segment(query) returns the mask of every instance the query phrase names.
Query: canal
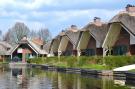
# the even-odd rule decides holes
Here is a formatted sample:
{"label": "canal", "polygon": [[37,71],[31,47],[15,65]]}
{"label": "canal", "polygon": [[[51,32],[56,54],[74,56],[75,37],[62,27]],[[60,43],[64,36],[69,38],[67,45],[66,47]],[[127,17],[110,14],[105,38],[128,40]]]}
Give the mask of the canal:
{"label": "canal", "polygon": [[135,84],[130,81],[130,84],[128,81],[122,80],[117,80],[112,77],[107,77],[84,75],[68,73],[57,72],[55,71],[41,70],[40,68],[36,68],[20,67],[20,68],[18,67],[10,68],[6,65],[1,65],[0,68],[0,89],[135,89]]}

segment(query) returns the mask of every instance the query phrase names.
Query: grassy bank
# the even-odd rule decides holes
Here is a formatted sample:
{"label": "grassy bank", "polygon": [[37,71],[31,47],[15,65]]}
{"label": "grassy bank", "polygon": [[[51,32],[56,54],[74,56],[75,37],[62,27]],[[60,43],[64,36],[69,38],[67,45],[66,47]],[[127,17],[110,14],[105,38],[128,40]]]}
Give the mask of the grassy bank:
{"label": "grassy bank", "polygon": [[29,59],[28,60],[29,63],[44,64],[53,65],[63,67],[68,67],[83,68],[97,69],[101,70],[108,69],[112,69],[118,67],[124,66],[125,65],[134,64],[135,62],[135,56],[112,56],[104,57],[104,58],[99,56],[95,56],[91,57],[85,56],[78,57],[70,56],[63,56],[59,58],[57,57],[42,58],[41,56],[41,58],[37,58]]}
{"label": "grassy bank", "polygon": [[10,62],[6,60],[2,61],[4,60],[0,60],[0,64],[8,64]]}

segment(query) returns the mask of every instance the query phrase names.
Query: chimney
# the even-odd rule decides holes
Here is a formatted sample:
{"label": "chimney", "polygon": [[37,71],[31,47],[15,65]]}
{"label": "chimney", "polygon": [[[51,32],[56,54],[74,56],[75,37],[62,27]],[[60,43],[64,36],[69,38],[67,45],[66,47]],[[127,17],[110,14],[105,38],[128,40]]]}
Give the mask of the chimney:
{"label": "chimney", "polygon": [[71,25],[71,29],[75,29],[76,31],[77,27],[76,25],[75,25]]}
{"label": "chimney", "polygon": [[78,30],[77,26],[75,25],[71,25],[71,26],[69,30],[69,31],[73,32],[77,32]]}
{"label": "chimney", "polygon": [[94,22],[96,23],[100,23],[101,22],[101,18],[97,17],[94,17]]}
{"label": "chimney", "polygon": [[135,6],[130,4],[129,3],[126,7],[126,11],[129,12],[135,12]]}
{"label": "chimney", "polygon": [[102,25],[101,18],[97,17],[94,17],[94,24],[97,26],[101,26]]}

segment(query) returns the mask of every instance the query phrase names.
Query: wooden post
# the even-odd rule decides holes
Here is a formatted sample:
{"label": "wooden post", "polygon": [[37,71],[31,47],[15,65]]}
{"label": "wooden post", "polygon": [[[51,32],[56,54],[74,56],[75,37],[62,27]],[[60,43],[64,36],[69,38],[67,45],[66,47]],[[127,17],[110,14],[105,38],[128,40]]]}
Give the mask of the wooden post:
{"label": "wooden post", "polygon": [[4,64],[4,55],[2,55],[2,60]]}
{"label": "wooden post", "polygon": [[11,55],[11,63],[12,61],[12,53]]}
{"label": "wooden post", "polygon": [[63,53],[60,51],[58,51],[58,60],[60,63],[60,55]]}
{"label": "wooden post", "polygon": [[77,50],[77,64],[79,64],[80,58],[80,50]]}
{"label": "wooden post", "polygon": [[107,53],[109,50],[105,48],[103,48],[103,65],[106,65],[105,60],[105,58],[104,58],[107,54]]}
{"label": "wooden post", "polygon": [[25,53],[25,49],[23,49],[22,56],[22,62],[25,63],[26,62],[25,57],[26,56]]}

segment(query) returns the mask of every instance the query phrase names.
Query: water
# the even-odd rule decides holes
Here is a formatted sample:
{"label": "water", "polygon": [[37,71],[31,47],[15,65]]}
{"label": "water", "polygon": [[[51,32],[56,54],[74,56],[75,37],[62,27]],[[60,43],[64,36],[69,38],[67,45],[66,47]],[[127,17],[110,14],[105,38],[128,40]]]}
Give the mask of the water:
{"label": "water", "polygon": [[83,76],[79,74],[71,74],[63,73],[52,71],[42,70],[39,68],[8,68],[8,66],[0,66],[0,89],[135,89],[135,84],[130,81],[130,83],[124,80],[120,81],[121,80],[115,80],[111,77],[106,77],[88,76]]}

